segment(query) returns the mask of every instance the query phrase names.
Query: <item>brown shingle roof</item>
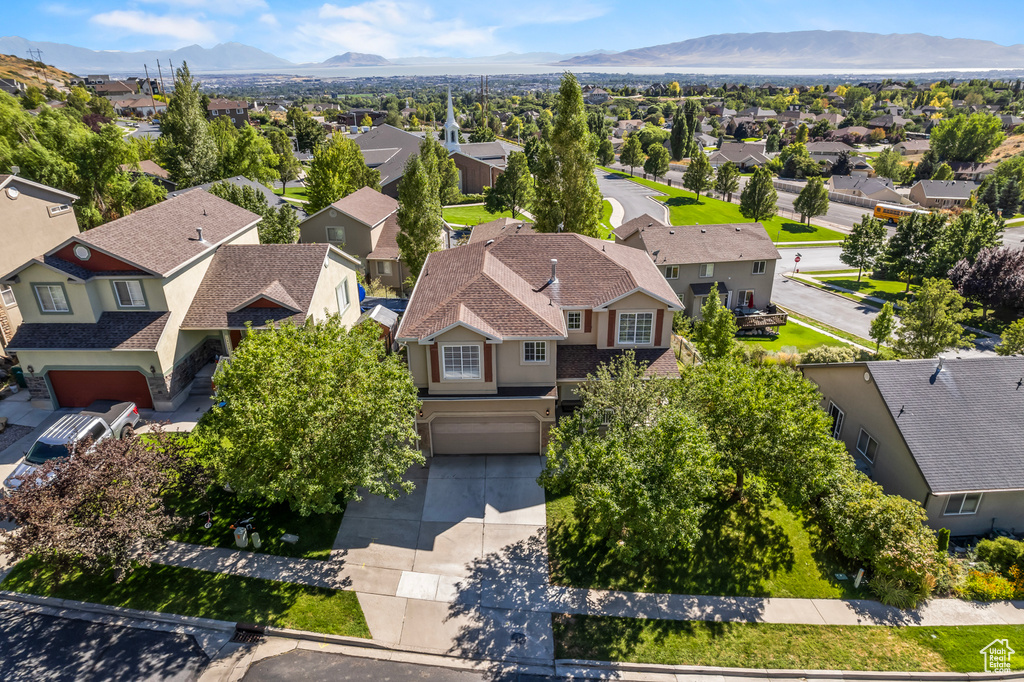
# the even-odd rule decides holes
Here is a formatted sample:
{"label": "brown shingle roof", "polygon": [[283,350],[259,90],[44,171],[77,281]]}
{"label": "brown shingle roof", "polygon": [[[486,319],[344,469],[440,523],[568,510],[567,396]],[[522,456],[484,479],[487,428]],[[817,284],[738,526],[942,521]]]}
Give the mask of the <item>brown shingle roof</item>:
{"label": "brown shingle roof", "polygon": [[648,214],[644,214],[622,224],[612,232],[619,238],[623,240],[627,239],[640,229],[644,229],[649,226],[663,226],[664,224],[659,220]]}
{"label": "brown shingle roof", "polygon": [[11,351],[39,349],[56,350],[155,350],[170,316],[169,312],[162,311],[136,312],[103,312],[96,323],[22,323],[7,348]]}
{"label": "brown shingle roof", "polygon": [[[169,179],[169,173],[156,163],[150,160],[143,160],[138,163],[138,171],[145,174],[165,179]],[[119,167],[121,171],[130,172],[136,170],[133,164],[121,164]]]}
{"label": "brown shingle roof", "polygon": [[504,217],[493,221],[476,225],[471,231],[469,243],[485,242],[491,239],[496,239],[500,237],[519,234],[535,234],[532,224],[519,219]]}
{"label": "brown shingle roof", "polygon": [[[301,324],[309,315],[312,298],[330,247],[326,244],[229,245],[219,247],[181,325],[182,329],[217,329],[242,328],[250,321],[255,327],[264,326],[267,320],[278,322],[289,319]],[[280,307],[240,307],[261,296],[295,307],[302,312]]]}
{"label": "brown shingle roof", "polygon": [[[599,365],[608,363],[614,358],[622,354],[622,349],[599,349],[593,345],[556,345],[556,371],[558,380],[583,379],[595,372]],[[647,365],[646,374],[679,378],[680,373],[674,352],[671,348],[642,348],[633,350],[638,363]]]}
{"label": "brown shingle roof", "polygon": [[[93,247],[161,276],[167,276],[183,264],[258,221],[259,216],[202,190],[194,190],[166,200],[160,203],[75,236],[74,240]],[[197,230],[201,226],[204,242],[199,242]]]}
{"label": "brown shingle roof", "polygon": [[364,187],[333,203],[332,207],[361,222],[372,228],[390,215],[396,212],[398,208],[398,202],[392,197],[385,195],[370,187]]}
{"label": "brown shingle roof", "polygon": [[393,214],[387,217],[383,225],[379,236],[372,252],[367,255],[367,260],[400,260],[400,250],[397,243],[397,235],[400,229],[397,218],[397,214]]}
{"label": "brown shingle roof", "polygon": [[657,264],[687,264],[735,261],[752,261],[781,259],[781,255],[764,228],[760,223],[742,223],[737,224],[697,225],[679,227],[673,226],[646,229],[642,236],[647,252]]}
{"label": "brown shingle roof", "polygon": [[[643,289],[673,305],[678,298],[646,254],[640,250],[574,234],[521,234],[511,238],[500,239],[489,245],[479,242],[431,254],[424,267],[399,331],[400,338],[427,338],[459,322],[478,328],[485,324],[490,335],[503,338],[566,336],[561,306],[596,308],[638,289]],[[551,258],[557,259],[557,283],[550,283]]]}
{"label": "brown shingle roof", "polygon": [[243,100],[229,100],[220,98],[218,99],[210,99],[208,106],[208,111],[211,111],[223,109],[239,109],[248,110],[248,103]]}

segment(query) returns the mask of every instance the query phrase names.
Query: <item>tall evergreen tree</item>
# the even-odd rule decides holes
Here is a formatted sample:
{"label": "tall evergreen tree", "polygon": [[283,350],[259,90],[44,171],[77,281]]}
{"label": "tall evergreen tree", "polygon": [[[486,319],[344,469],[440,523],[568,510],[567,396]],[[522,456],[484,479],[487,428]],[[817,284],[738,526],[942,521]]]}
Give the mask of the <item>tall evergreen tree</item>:
{"label": "tall evergreen tree", "polygon": [[396,238],[400,251],[402,261],[406,263],[413,281],[417,278],[428,255],[440,249],[443,225],[441,205],[436,190],[428,172],[418,154],[414,154],[407,160],[398,188],[400,206],[397,215],[399,232]]}
{"label": "tall evergreen tree", "polygon": [[755,169],[753,175],[744,188],[741,194],[739,208],[742,215],[754,222],[773,217],[777,212],[777,204],[778,196],[772,182],[771,172],[764,167]]}
{"label": "tall evergreen tree", "polygon": [[1019,210],[1021,203],[1021,189],[1015,178],[1010,178],[1004,185],[1000,194],[999,203],[999,208],[1004,219],[1012,218]]}
{"label": "tall evergreen tree", "polygon": [[530,174],[525,154],[521,152],[514,152],[510,155],[508,164],[506,168],[486,194],[486,207],[489,212],[496,213],[510,210],[513,218],[517,218],[524,207],[529,206],[534,196],[533,180]]}
{"label": "tall evergreen tree", "polygon": [[161,162],[173,181],[180,187],[188,187],[204,183],[212,178],[218,163],[217,149],[209,131],[198,82],[193,80],[187,62],[183,62],[174,79],[174,92],[161,119]]}
{"label": "tall evergreen tree", "polygon": [[727,201],[731,202],[733,193],[737,191],[739,186],[739,171],[732,162],[727,161],[718,168],[715,180],[715,190]]}
{"label": "tall evergreen tree", "polygon": [[677,161],[681,160],[684,156],[689,146],[687,138],[687,130],[685,108],[681,103],[677,107],[673,116],[673,120],[670,137],[671,154],[672,160]]}

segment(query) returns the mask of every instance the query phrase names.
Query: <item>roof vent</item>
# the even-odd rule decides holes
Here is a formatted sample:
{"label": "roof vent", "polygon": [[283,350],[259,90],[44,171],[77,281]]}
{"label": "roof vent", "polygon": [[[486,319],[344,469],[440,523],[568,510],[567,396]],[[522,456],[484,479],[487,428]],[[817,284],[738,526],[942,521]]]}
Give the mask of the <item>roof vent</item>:
{"label": "roof vent", "polygon": [[699,231],[703,234],[706,233],[706,229],[703,229],[703,228]]}
{"label": "roof vent", "polygon": [[558,260],[553,257],[550,261],[551,265],[551,275],[550,279],[548,283],[551,284],[558,283],[559,279],[558,281],[556,270]]}
{"label": "roof vent", "polygon": [[741,230],[741,228],[737,226],[736,229],[735,227],[736,232],[740,232]]}
{"label": "roof vent", "polygon": [[203,235],[203,229],[202,227],[196,227],[197,235],[198,242],[205,243],[205,241]]}
{"label": "roof vent", "polygon": [[485,242],[485,247],[490,245],[494,243],[495,240],[494,239],[490,239]]}
{"label": "roof vent", "polygon": [[669,233],[670,235],[674,235],[675,233],[675,231],[674,230],[670,230]]}

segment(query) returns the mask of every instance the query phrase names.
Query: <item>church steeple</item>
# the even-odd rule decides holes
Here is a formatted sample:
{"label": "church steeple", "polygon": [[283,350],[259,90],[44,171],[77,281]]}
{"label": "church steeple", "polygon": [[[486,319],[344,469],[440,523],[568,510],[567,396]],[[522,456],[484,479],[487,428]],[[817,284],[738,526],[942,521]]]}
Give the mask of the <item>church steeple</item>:
{"label": "church steeple", "polygon": [[457,152],[461,149],[459,141],[460,128],[455,118],[451,93],[449,86],[448,90],[447,117],[444,125],[445,143],[445,147],[451,152]]}

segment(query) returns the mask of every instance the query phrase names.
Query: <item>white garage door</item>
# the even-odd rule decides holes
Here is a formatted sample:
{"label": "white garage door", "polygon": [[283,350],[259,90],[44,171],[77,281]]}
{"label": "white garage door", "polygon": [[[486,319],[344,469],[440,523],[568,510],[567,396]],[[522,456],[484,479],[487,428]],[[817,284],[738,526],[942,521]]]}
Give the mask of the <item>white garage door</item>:
{"label": "white garage door", "polygon": [[431,424],[433,455],[523,454],[539,454],[540,423],[534,416],[520,417],[437,417]]}

